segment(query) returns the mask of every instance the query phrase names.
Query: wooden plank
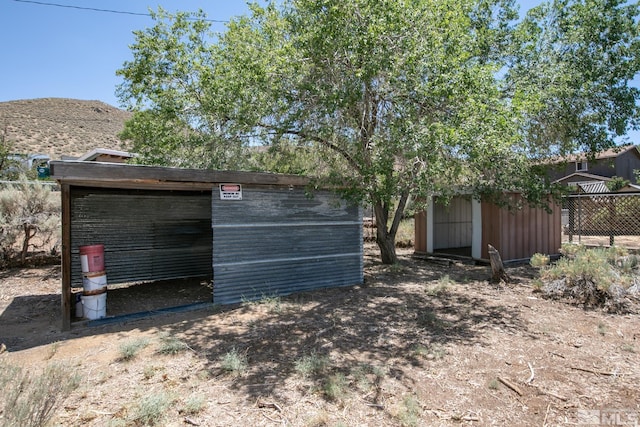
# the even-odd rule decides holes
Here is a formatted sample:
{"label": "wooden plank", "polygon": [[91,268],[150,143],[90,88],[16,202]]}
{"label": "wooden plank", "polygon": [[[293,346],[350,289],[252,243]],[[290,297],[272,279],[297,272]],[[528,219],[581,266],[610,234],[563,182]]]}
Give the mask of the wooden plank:
{"label": "wooden plank", "polygon": [[138,181],[142,183],[161,182],[185,182],[218,183],[263,184],[286,185],[305,185],[309,183],[309,178],[295,175],[288,175],[260,172],[226,171],[175,168],[108,163],[71,161],[54,161],[50,163],[51,177],[61,182],[73,181],[75,182],[90,181],[129,182]]}
{"label": "wooden plank", "polygon": [[414,248],[415,252],[420,253],[426,253],[426,211],[415,212],[414,219],[414,241],[415,239]]}
{"label": "wooden plank", "polygon": [[67,184],[61,184],[61,202],[62,224],[62,246],[61,251],[62,255],[61,274],[61,329],[64,331],[71,329],[71,236],[71,201],[70,192],[71,186]]}

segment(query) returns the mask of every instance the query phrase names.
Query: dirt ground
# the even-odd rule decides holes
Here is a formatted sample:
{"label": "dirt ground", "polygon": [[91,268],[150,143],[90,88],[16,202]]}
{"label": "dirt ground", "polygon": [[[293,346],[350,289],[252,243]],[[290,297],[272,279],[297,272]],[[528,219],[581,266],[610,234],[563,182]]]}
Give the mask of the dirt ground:
{"label": "dirt ground", "polygon": [[[366,246],[365,283],[359,286],[324,290],[223,307],[213,305],[196,310],[135,319],[128,318],[95,327],[76,322],[71,331],[60,332],[59,266],[0,271],[0,340],[7,348],[0,359],[36,370],[51,362],[64,362],[82,376],[80,385],[55,412],[54,423],[67,426],[140,425],[140,414],[149,397],[164,396],[167,403],[159,409],[158,425],[347,426],[476,426],[611,425],[631,425],[640,418],[640,320],[637,314],[613,315],[540,297],[529,284],[536,271],[525,265],[507,269],[515,283],[500,286],[488,283],[490,267],[457,262],[447,263],[411,258],[411,250],[401,250],[400,266],[380,265],[373,246]],[[172,355],[159,352],[168,336],[185,344],[185,350]],[[124,345],[135,342],[148,344],[130,361],[122,360]],[[246,363],[245,369],[225,370],[225,356],[239,354]],[[311,375],[303,369],[303,361],[324,361]]]}

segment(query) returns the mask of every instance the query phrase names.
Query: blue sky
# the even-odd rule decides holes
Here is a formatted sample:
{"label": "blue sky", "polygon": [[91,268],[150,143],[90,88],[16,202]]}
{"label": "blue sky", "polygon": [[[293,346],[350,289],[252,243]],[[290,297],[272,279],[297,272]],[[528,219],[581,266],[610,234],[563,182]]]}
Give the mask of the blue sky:
{"label": "blue sky", "polygon": [[[226,21],[235,16],[244,14],[249,10],[244,0],[215,0],[203,1],[181,0],[158,0],[154,3],[143,0],[46,0],[32,1],[0,0],[0,102],[21,99],[56,97],[103,101],[114,106],[120,106],[114,91],[120,80],[114,73],[125,61],[133,59],[129,47],[134,41],[132,32],[152,26],[153,22],[150,17],[123,13],[110,13],[66,7],[50,6],[45,3],[146,14],[150,8],[154,10],[161,6],[170,12],[204,10],[209,19]],[[520,0],[521,15],[530,8],[538,4],[540,0]],[[224,31],[225,23],[213,23],[213,30]],[[640,132],[633,132],[634,143],[640,143]]]}

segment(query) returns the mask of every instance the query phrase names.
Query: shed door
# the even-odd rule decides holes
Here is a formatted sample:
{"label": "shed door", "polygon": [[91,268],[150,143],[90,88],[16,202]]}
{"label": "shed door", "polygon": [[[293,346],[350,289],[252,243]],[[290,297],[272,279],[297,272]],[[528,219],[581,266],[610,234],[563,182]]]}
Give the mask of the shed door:
{"label": "shed door", "polygon": [[214,189],[212,202],[214,302],[224,304],[257,299],[318,288],[359,284],[363,281],[362,217],[360,208],[346,203],[330,192],[316,192],[312,198],[306,197],[304,189],[292,189],[285,187],[242,187],[242,200],[222,199],[218,189]]}

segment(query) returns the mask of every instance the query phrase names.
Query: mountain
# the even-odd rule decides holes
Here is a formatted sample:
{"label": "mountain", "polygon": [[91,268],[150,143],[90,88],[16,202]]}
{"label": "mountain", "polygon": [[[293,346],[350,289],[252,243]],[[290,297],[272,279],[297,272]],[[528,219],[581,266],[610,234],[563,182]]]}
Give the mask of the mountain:
{"label": "mountain", "polygon": [[126,146],[117,136],[124,128],[124,122],[131,117],[131,113],[119,109],[103,102],[60,98],[35,99],[0,102],[0,133],[11,146],[11,152],[27,154],[47,154],[54,160],[60,159],[64,156],[77,157],[97,148],[102,148],[126,151]]}

